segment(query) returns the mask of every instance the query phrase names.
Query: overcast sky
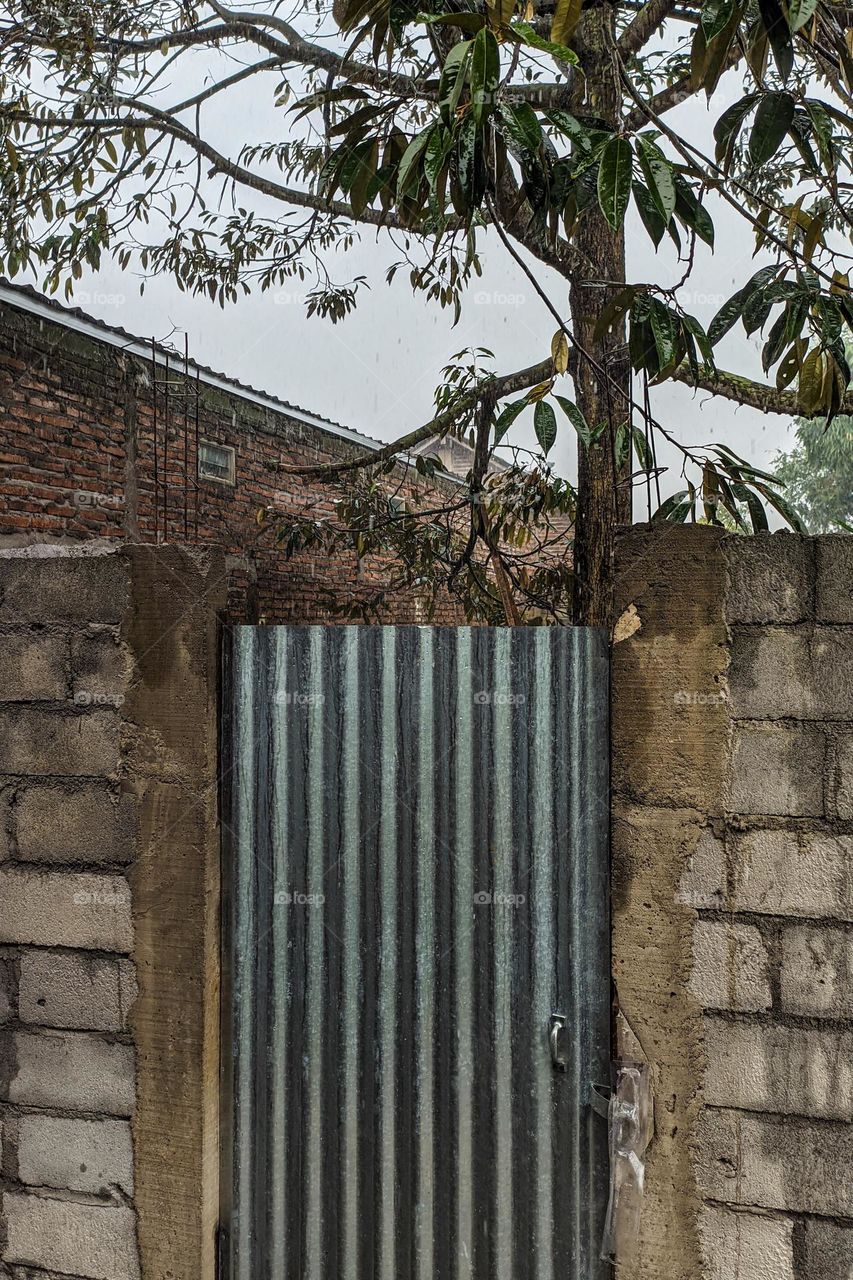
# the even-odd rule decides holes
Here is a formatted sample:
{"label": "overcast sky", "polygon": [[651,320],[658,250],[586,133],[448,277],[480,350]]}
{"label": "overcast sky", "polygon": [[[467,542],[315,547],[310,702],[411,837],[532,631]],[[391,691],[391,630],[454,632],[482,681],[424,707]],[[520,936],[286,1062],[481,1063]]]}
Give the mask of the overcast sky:
{"label": "overcast sky", "polygon": [[[183,350],[183,332],[188,333],[190,356],[219,371],[383,440],[389,440],[428,419],[440,370],[452,354],[471,345],[494,350],[497,370],[507,372],[544,358],[556,325],[525,277],[494,236],[482,236],[483,277],[470,288],[459,324],[452,329],[452,312],[439,310],[409,288],[408,272],[402,269],[389,287],[384,272],[400,256],[383,233],[365,227],[358,245],[333,263],[332,274],[341,282],[365,274],[372,289],[360,291],[357,311],[338,325],[305,314],[303,296],[308,287],[295,284],[244,299],[226,308],[181,293],[169,278],[149,279],[140,297],[138,275],[123,273],[111,262],[81,281],[73,300],[92,314],[142,337],[171,338]],[[790,441],[791,423],[671,384],[652,390],[655,415],[686,444],[722,441],[750,460],[764,466]],[[680,299],[706,326],[724,299],[762,264],[752,258],[753,240],[749,225],[718,201],[711,205],[718,241],[714,254],[699,244],[693,275]],[[219,145],[236,153],[252,124],[257,141],[281,137],[289,117],[271,110],[264,114],[260,85],[241,86],[212,120]],[[629,279],[673,284],[682,274],[673,254],[657,254],[632,209],[628,229]],[[673,125],[707,149],[714,119],[741,92],[739,78],[730,74],[709,115],[703,98],[690,100],[669,115]],[[746,339],[739,325],[717,350],[720,366],[760,378],[760,337]],[[575,475],[574,445],[569,424],[563,421],[554,457],[559,472]],[[566,282],[537,263],[535,269],[557,308],[566,313]],[[665,493],[679,487],[677,454],[661,450],[661,461],[675,465],[662,484]],[[519,445],[533,442],[528,413],[510,438]],[[644,516],[645,499],[635,514]]]}

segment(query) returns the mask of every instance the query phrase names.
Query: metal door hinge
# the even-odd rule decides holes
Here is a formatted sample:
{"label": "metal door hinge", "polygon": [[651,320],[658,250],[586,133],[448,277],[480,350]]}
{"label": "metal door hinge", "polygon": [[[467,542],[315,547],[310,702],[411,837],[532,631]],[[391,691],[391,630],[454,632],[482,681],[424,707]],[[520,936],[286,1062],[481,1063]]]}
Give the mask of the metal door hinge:
{"label": "metal door hinge", "polygon": [[551,1014],[549,1029],[549,1040],[552,1064],[556,1069],[564,1072],[568,1070],[569,1058],[568,1029],[568,1019],[566,1014],[556,1012]]}

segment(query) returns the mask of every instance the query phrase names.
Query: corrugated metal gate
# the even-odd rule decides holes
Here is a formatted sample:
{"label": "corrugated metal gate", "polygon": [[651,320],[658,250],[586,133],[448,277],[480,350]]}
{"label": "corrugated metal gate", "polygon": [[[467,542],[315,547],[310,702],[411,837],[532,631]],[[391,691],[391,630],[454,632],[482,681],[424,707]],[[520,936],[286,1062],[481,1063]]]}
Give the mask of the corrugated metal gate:
{"label": "corrugated metal gate", "polygon": [[226,991],[226,1266],[232,1280],[592,1280],[608,1272],[598,1260],[607,1188],[606,1124],[589,1106],[590,1086],[609,1077],[609,948],[607,903],[608,663],[605,633],[582,628],[241,627],[230,630],[226,669],[226,781],[224,800],[231,988]]}

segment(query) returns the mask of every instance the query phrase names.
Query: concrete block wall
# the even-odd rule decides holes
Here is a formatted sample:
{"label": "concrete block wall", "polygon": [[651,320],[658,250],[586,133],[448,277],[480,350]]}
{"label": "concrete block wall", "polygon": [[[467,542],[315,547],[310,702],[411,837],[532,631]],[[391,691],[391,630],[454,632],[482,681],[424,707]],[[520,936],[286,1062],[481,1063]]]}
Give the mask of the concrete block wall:
{"label": "concrete block wall", "polygon": [[[615,971],[623,1009],[655,1076],[657,1140],[650,1152],[648,1210],[641,1253],[627,1274],[645,1280],[852,1280],[853,1269],[853,805],[853,538],[800,538],[788,533],[748,539],[704,529],[673,531],[637,529],[622,542],[619,605],[636,604],[642,627],[614,651],[614,745]],[[666,968],[648,967],[665,954]]]}
{"label": "concrete block wall", "polygon": [[0,1276],[31,1279],[140,1280],[151,1275],[192,1280],[213,1275],[215,1213],[216,1029],[216,610],[226,602],[223,566],[215,557],[168,548],[130,548],[100,554],[57,547],[0,553]]}

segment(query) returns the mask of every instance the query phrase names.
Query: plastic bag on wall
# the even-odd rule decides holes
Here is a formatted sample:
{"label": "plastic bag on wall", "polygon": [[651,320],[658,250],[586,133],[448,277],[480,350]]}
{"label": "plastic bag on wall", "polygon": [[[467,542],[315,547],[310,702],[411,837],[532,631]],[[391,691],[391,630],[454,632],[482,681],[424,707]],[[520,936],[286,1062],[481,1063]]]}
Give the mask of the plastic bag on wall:
{"label": "plastic bag on wall", "polygon": [[650,1077],[647,1063],[617,1062],[616,1078],[608,1109],[610,1156],[610,1192],[601,1257],[606,1260],[624,1262],[632,1257],[637,1245],[644,1188],[645,1154],[653,1132],[653,1113]]}

